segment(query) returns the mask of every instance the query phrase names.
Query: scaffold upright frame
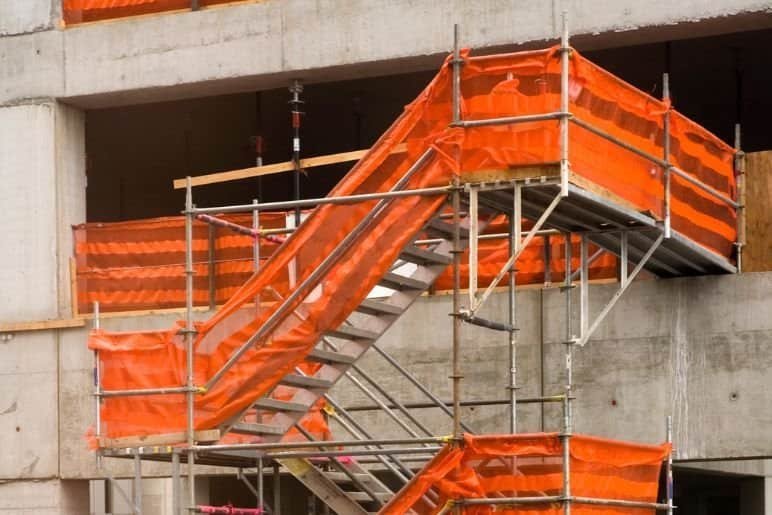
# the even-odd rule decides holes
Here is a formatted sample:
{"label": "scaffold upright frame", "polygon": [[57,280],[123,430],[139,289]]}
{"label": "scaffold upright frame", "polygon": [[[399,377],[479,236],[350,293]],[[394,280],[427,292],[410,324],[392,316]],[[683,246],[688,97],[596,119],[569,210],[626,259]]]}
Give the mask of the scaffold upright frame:
{"label": "scaffold upright frame", "polygon": [[[103,456],[131,458],[135,464],[133,510],[141,514],[142,460],[170,461],[172,468],[174,514],[205,512],[196,504],[196,464],[235,466],[238,478],[256,495],[257,510],[266,507],[264,487],[266,467],[271,471],[274,489],[278,489],[280,461],[307,458],[326,459],[377,504],[383,505],[383,497],[344,468],[337,459],[346,455],[373,460],[404,483],[416,474],[410,460],[422,463],[448,441],[460,445],[463,432],[473,432],[462,416],[461,332],[465,323],[505,333],[508,351],[506,401],[509,417],[504,432],[515,434],[518,430],[517,405],[524,403],[561,403],[561,423],[563,488],[559,496],[533,498],[519,497],[456,499],[439,513],[460,512],[464,506],[561,503],[565,514],[570,514],[573,503],[673,511],[672,453],[665,462],[666,491],[662,502],[647,503],[617,499],[595,499],[571,495],[570,445],[574,424],[573,405],[574,398],[573,355],[577,347],[585,346],[608,314],[642,270],[648,266],[665,242],[675,237],[670,222],[670,179],[674,174],[732,207],[738,214],[737,266],[723,265],[728,272],[740,270],[743,241],[741,191],[732,199],[669,162],[669,111],[663,114],[665,151],[662,157],[650,155],[575,117],[569,110],[569,61],[571,57],[567,19],[564,12],[560,48],[560,112],[477,120],[462,119],[460,29],[455,25],[452,65],[452,126],[463,128],[556,120],[560,126],[558,174],[481,182],[461,182],[458,178],[447,186],[290,201],[199,208],[194,204],[191,179],[187,179],[185,202],[185,262],[186,292],[184,338],[187,354],[185,384],[166,388],[109,391],[102,388],[98,350],[94,352],[95,431],[98,442],[101,435],[100,404],[103,398],[123,396],[185,395],[187,420],[183,444],[175,446],[136,446],[128,449],[100,448],[95,455],[101,471]],[[378,381],[355,363],[345,377],[375,403],[370,409],[380,410],[407,432],[410,437],[386,439],[371,435],[357,420],[353,412],[327,393],[328,415],[353,438],[319,442],[299,425],[295,424],[308,441],[240,444],[201,444],[194,426],[195,397],[211,388],[247,347],[241,349],[204,385],[195,385],[193,345],[196,332],[193,317],[193,224],[196,219],[212,224],[223,224],[215,215],[240,212],[253,213],[253,227],[236,229],[257,238],[278,232],[260,228],[259,213],[266,210],[291,209],[299,216],[299,209],[327,204],[349,204],[375,200],[385,204],[391,199],[414,195],[447,196],[451,202],[453,289],[451,360],[452,400],[445,402],[376,343],[371,348],[429,400],[425,405],[402,403],[379,385]],[[517,348],[518,326],[516,263],[523,250],[538,237],[548,239],[555,235],[564,237],[564,278],[560,287],[565,297],[565,367],[563,392],[536,398],[518,398]],[[562,224],[557,209],[577,195],[581,201],[603,202],[580,194],[570,181],[569,132],[574,124],[647,160],[663,170],[663,219],[649,220],[636,213],[622,213],[635,223],[622,223],[611,217],[603,228],[585,228],[577,232]],[[605,249],[619,256],[619,288],[591,319],[589,266]],[[508,239],[510,256],[486,289],[478,289],[478,242],[491,237]],[[422,407],[438,408],[451,419],[452,438],[436,436],[411,413]],[[508,305],[506,322],[484,318],[483,307],[506,276]],[[462,223],[468,223],[469,285],[464,307],[460,279]],[[507,215],[509,231],[497,235],[481,235],[480,221],[495,214]],[[572,237],[579,237],[579,268],[572,271]],[[187,463],[187,492],[182,496],[181,465]],[[418,170],[431,155],[430,148],[409,169]],[[252,485],[244,471],[256,467],[257,485]],[[665,430],[668,442],[672,441],[672,420],[668,417]],[[94,306],[94,328],[100,328],[99,305]],[[254,245],[254,269],[259,268],[259,244]],[[668,75],[663,76],[664,98],[669,98]],[[601,247],[594,255],[588,254],[591,242]],[[533,226],[523,231],[523,219],[533,220]],[[281,514],[281,506],[273,505],[272,513]],[[414,242],[430,246],[431,238]],[[547,279],[552,257],[547,255]],[[569,205],[569,209],[583,209],[581,205]],[[671,266],[663,260],[657,266]],[[735,141],[739,147],[739,127]],[[741,176],[741,160],[736,165]]]}

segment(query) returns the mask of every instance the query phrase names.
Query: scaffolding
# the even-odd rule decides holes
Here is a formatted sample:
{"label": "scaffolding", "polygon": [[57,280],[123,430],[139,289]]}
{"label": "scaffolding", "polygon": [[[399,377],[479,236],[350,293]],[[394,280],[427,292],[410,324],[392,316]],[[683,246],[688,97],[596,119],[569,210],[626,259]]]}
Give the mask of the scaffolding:
{"label": "scaffolding", "polygon": [[[142,460],[171,461],[174,513],[281,513],[281,505],[266,506],[264,490],[266,466],[272,470],[274,499],[278,499],[280,469],[286,469],[338,514],[365,513],[381,509],[395,494],[363,465],[371,463],[381,466],[405,485],[417,476],[416,469],[447,445],[462,445],[464,433],[474,433],[462,416],[461,407],[476,403],[461,399],[462,366],[460,340],[465,323],[505,334],[508,350],[507,399],[478,402],[508,406],[507,433],[518,434],[518,404],[555,403],[561,405],[562,491],[554,496],[459,498],[440,506],[438,493],[429,489],[422,498],[439,513],[462,513],[465,507],[503,505],[510,506],[557,504],[569,515],[573,505],[596,505],[673,512],[672,453],[665,460],[666,490],[658,502],[583,497],[572,494],[570,459],[574,422],[574,350],[583,347],[643,269],[663,277],[712,273],[736,273],[741,267],[742,242],[741,161],[737,161],[738,187],[734,199],[670,163],[670,110],[663,112],[664,156],[654,156],[580,119],[569,111],[569,66],[571,54],[565,13],[560,45],[560,106],[557,112],[465,121],[461,112],[461,70],[466,61],[461,54],[458,25],[454,29],[454,51],[448,63],[452,70],[452,127],[460,129],[554,121],[559,123],[559,161],[514,175],[509,171],[487,181],[464,180],[457,176],[451,185],[405,189],[406,178],[390,191],[278,202],[198,208],[193,202],[193,181],[187,177],[185,202],[186,232],[186,294],[185,324],[179,331],[186,345],[185,384],[174,387],[112,390],[102,388],[99,351],[94,351],[97,457],[132,458],[135,468],[134,511],[141,514]],[[323,338],[324,349],[315,352],[317,361],[338,365],[340,374],[325,383],[297,368],[292,375],[295,387],[316,389],[326,401],[326,415],[352,436],[348,439],[322,441],[302,426],[299,415],[290,420],[306,441],[283,441],[280,433],[264,443],[226,443],[194,428],[195,397],[211,388],[247,349],[243,346],[204,384],[195,383],[193,296],[193,222],[197,219],[214,224],[224,224],[215,216],[228,213],[253,213],[253,227],[230,227],[260,239],[260,212],[278,209],[294,210],[299,223],[300,210],[328,204],[376,203],[371,211],[350,233],[367,231],[367,223],[394,198],[417,197],[448,197],[451,211],[429,222],[435,238],[418,239],[403,251],[395,266],[405,262],[422,263],[428,275],[421,280],[392,273],[385,280],[405,297],[400,307],[366,299],[360,310],[390,317],[386,329],[449,264],[453,271],[453,292],[451,358],[452,400],[442,400],[375,341],[382,331],[367,336],[356,326],[337,330],[369,341],[360,352],[372,349],[429,401],[422,403],[401,403],[352,359],[344,360],[333,340]],[[565,383],[562,393],[534,398],[518,398],[517,348],[519,315],[516,292],[516,261],[535,237],[555,234],[564,236],[564,325]],[[644,159],[662,171],[663,217],[639,212],[573,183],[569,158],[569,132],[575,125]],[[185,395],[187,420],[184,438],[172,434],[167,444],[157,438],[152,446],[136,442],[116,446],[114,440],[103,438],[99,404],[107,397]],[[671,180],[675,175],[729,206],[737,215],[736,264],[675,231],[671,222]],[[257,510],[199,506],[195,500],[196,464],[236,467],[238,477],[255,494]],[[478,251],[486,221],[502,214],[508,218],[509,257],[487,288],[478,288]],[[588,267],[597,256],[589,254],[590,243],[619,256],[619,287],[609,301],[591,318]],[[370,434],[356,419],[356,411],[379,409],[410,435],[406,438],[380,439]],[[346,408],[327,391],[343,375],[375,404]],[[452,436],[438,437],[414,415],[413,409],[438,408],[452,420]],[[505,278],[509,312],[505,321],[486,319],[481,311]],[[353,238],[349,234],[296,291],[345,251]],[[231,423],[228,429],[246,434],[271,434],[268,425]],[[466,300],[462,294],[460,272],[462,253],[468,249],[469,284]],[[260,401],[265,409],[302,410],[299,406],[266,398]],[[429,147],[404,174],[408,178],[432,158],[434,150]],[[266,325],[292,309],[289,295]],[[572,269],[573,237],[580,238],[578,268]],[[257,485],[252,485],[242,471],[257,469]],[[672,420],[668,417],[665,430],[667,443],[672,442]],[[94,328],[100,327],[99,305],[94,306]],[[187,476],[187,492],[183,499],[181,477]],[[668,100],[668,77],[663,80],[664,100]],[[299,88],[295,86],[293,109],[297,111]],[[255,244],[255,269],[259,266],[259,248]]]}

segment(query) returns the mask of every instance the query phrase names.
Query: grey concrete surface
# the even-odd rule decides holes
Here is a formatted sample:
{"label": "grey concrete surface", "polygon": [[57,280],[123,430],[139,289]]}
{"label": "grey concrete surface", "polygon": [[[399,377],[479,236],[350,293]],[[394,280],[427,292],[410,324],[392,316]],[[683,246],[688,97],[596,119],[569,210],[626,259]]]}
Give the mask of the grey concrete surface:
{"label": "grey concrete surface", "polygon": [[[374,2],[340,0],[312,3],[302,0],[267,0],[196,12],[136,18],[0,38],[0,55],[5,56],[0,67],[0,103],[12,103],[31,97],[63,97],[73,104],[90,107],[125,104],[268,88],[285,85],[288,79],[297,75],[310,82],[376,75],[437,67],[452,44],[452,23],[462,23],[463,43],[482,50],[552,40],[558,35],[560,13],[567,8],[577,45],[584,48],[600,48],[628,43],[632,40],[639,43],[768,27],[772,25],[769,1],[758,0],[671,2],[663,0],[645,2],[594,0],[580,2],[530,0],[517,3],[517,10],[509,0],[491,0],[484,3],[415,1]],[[35,17],[46,17],[46,2],[11,1],[12,6],[21,11],[26,4]]]}
{"label": "grey concrete surface", "polygon": [[83,515],[89,513],[89,486],[87,482],[80,481],[49,480],[45,481],[26,481],[0,482],[0,514],[9,515]]}

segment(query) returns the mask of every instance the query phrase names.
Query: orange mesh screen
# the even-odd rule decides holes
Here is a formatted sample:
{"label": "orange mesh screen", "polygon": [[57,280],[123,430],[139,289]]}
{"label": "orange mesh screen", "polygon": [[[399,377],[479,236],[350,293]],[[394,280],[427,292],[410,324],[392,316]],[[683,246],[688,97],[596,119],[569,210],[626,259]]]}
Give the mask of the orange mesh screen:
{"label": "orange mesh screen", "polygon": [[[281,378],[301,366],[323,333],[341,325],[385,273],[404,247],[445,203],[445,196],[410,196],[391,199],[384,208],[320,276],[296,290],[371,211],[376,200],[350,205],[323,205],[314,210],[294,234],[274,252],[258,273],[250,277],[208,321],[199,324],[195,344],[195,382],[200,385],[215,375],[238,349],[246,351],[212,388],[195,398],[195,429],[208,429],[225,425],[239,417],[260,397],[271,393]],[[446,65],[422,93],[330,194],[336,196],[391,190],[427,148],[435,152],[405,184],[408,189],[448,184],[459,172],[552,162],[557,158],[557,121],[468,129],[450,128],[450,72]],[[467,119],[555,110],[557,99],[556,52],[552,49],[473,60],[467,57],[462,76],[463,113]],[[93,332],[88,345],[100,351],[104,382],[116,389],[181,385],[184,344],[178,328],[146,333]],[[575,53],[572,62],[572,109],[584,109],[592,120],[608,124],[619,138],[635,138],[637,124],[646,124],[657,112],[657,102],[599,70]],[[651,167],[629,159],[625,150],[605,148],[600,143],[580,146],[580,138],[592,138],[572,129],[571,145],[574,170],[607,188],[641,210],[661,212],[661,198],[653,191]],[[185,429],[185,400],[180,395],[105,399],[102,405],[105,437],[174,432]],[[730,148],[679,119],[674,125],[674,152],[698,161],[733,188]],[[674,214],[688,218],[692,224],[687,235],[703,245],[728,257],[732,239],[730,213],[709,211],[683,197],[686,206],[700,215],[692,216],[674,202]],[[652,142],[656,144],[656,129],[648,125]],[[397,147],[405,142],[407,151],[397,153]],[[324,378],[326,366],[314,373]],[[277,312],[283,302],[288,309]]]}
{"label": "orange mesh screen", "polygon": [[[97,300],[102,312],[114,312],[185,307],[184,254],[184,219],[179,216],[158,219],[112,223],[89,223],[74,227],[78,308],[80,314],[90,312]],[[203,223],[195,222],[193,248],[196,273],[194,281],[194,305],[222,304],[240,288],[253,272],[253,238],[220,227],[208,228]],[[486,287],[509,258],[507,238],[480,240],[478,255],[478,286]],[[544,238],[536,238],[517,261],[517,284],[524,285],[546,282]],[[561,235],[552,235],[549,240],[551,253],[551,281],[558,282],[563,280],[564,241]],[[613,254],[606,253],[590,264],[590,279],[609,279],[616,277],[617,261]],[[262,228],[284,228],[285,213],[261,213],[260,219]],[[508,232],[507,222],[502,217],[489,224],[484,234]],[[452,277],[449,269],[435,282],[435,290],[452,290]],[[265,262],[279,244],[263,239],[260,246],[261,262]],[[220,217],[245,226],[251,226],[251,215]],[[462,288],[468,285],[468,252],[462,258]],[[579,263],[578,236],[574,238],[572,270],[577,270]],[[209,252],[209,246],[213,244],[212,267]],[[591,245],[590,254],[598,249]],[[209,273],[212,268],[214,272],[213,281]]]}
{"label": "orange mesh screen", "polygon": [[[538,497],[563,495],[562,444],[558,434],[536,434],[464,436],[463,445],[447,444],[379,513],[383,515],[401,515],[407,513],[426,515],[439,513],[448,500],[503,497]],[[660,467],[670,450],[670,444],[650,446],[574,434],[570,440],[570,472],[571,492],[573,496],[645,502],[656,502]],[[546,503],[542,505],[498,506],[462,506],[461,513],[472,515],[486,515],[495,513],[518,514],[534,513],[559,515],[563,513],[563,505]],[[583,505],[577,503],[572,506],[572,512],[580,515],[653,514],[655,510]],[[440,496],[434,503],[425,494],[431,490]]]}
{"label": "orange mesh screen", "polygon": [[[191,9],[191,0],[63,0],[63,16],[65,24],[73,24],[103,20],[169,11]],[[234,0],[198,0],[198,6],[203,7],[234,2]]]}

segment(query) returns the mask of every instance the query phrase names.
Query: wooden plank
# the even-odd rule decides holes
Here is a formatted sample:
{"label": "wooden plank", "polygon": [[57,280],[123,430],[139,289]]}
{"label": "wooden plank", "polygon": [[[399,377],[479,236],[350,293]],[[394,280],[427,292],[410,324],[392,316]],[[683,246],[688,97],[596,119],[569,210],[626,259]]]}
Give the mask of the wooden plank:
{"label": "wooden plank", "polygon": [[772,271],[772,214],[772,159],[772,151],[747,153],[745,165],[745,236],[746,240],[742,257],[742,272],[751,272]]}
{"label": "wooden plank", "polygon": [[536,181],[542,177],[552,178],[559,177],[560,173],[559,165],[549,163],[549,164],[526,166],[514,166],[510,168],[488,169],[483,169],[472,171],[461,171],[460,176],[462,182],[487,182],[531,179]]}
{"label": "wooden plank", "polygon": [[628,200],[612,192],[606,188],[595,183],[581,176],[571,172],[568,180],[573,184],[589,192],[603,197],[613,203],[635,212],[642,213],[652,218],[657,219],[652,213],[644,212],[637,206]]}
{"label": "wooden plank", "polygon": [[[100,448],[108,448],[112,449],[125,448],[172,445],[187,442],[187,433],[183,432],[153,435],[131,436],[114,438],[100,437],[98,441]],[[203,430],[194,432],[194,438],[196,442],[202,443],[216,442],[220,437],[220,432],[218,428],[211,430]]]}
{"label": "wooden plank", "polygon": [[38,321],[11,323],[4,323],[0,324],[0,333],[7,333],[45,330],[82,327],[85,326],[85,320],[82,318],[73,318],[71,319],[62,319]]}
{"label": "wooden plank", "polygon": [[[244,179],[286,172],[294,170],[294,164],[291,160],[283,162],[256,167],[214,173],[196,176],[191,178],[191,186],[198,186]],[[353,151],[306,158],[300,160],[300,167],[304,169],[359,160],[371,149]],[[173,180],[173,189],[182,189],[186,187],[186,178]],[[395,147],[391,154],[406,152],[406,144],[400,144]]]}

